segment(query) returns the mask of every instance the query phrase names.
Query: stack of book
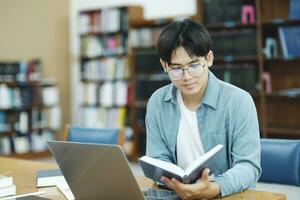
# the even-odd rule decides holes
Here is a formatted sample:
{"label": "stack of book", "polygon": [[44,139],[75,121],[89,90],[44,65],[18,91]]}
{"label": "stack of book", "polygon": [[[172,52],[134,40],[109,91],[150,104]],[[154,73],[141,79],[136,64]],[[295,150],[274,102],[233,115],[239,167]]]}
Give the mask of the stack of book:
{"label": "stack of book", "polygon": [[6,176],[0,175],[0,197],[4,197],[14,195],[16,194],[16,187],[13,183],[13,177],[11,176]]}
{"label": "stack of book", "polygon": [[121,31],[127,31],[128,29],[128,18],[126,10],[121,8],[105,8],[107,9],[102,9],[100,12],[99,10],[93,11],[81,12],[79,18],[79,31],[81,34],[96,33],[109,33]]}
{"label": "stack of book", "polygon": [[63,194],[68,200],[73,200],[75,199],[70,189],[68,184],[65,179],[62,173],[59,169],[52,169],[48,170],[41,170],[37,171],[36,178],[36,184],[38,188],[43,187],[49,187],[56,186]]}

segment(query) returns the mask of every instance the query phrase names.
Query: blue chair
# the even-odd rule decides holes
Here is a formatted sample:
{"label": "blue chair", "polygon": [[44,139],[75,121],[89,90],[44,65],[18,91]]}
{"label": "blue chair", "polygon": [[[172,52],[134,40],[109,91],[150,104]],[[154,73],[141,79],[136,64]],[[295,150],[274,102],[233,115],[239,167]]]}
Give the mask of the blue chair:
{"label": "blue chair", "polygon": [[79,142],[93,143],[110,144],[118,144],[122,146],[124,144],[125,140],[125,136],[124,129],[122,128],[91,128],[83,127],[71,126],[67,126],[66,130],[65,131],[64,139],[68,141]]}
{"label": "blue chair", "polygon": [[262,173],[259,182],[283,184],[300,186],[300,140],[276,139],[261,139],[261,161]]}

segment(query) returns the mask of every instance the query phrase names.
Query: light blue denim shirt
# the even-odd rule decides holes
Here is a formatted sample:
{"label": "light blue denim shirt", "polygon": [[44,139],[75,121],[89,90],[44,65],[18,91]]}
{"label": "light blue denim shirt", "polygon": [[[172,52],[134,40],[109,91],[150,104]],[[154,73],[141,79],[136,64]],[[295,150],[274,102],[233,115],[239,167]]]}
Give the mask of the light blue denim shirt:
{"label": "light blue denim shirt", "polygon": [[[255,105],[251,97],[247,92],[232,85],[217,79],[213,73],[209,72],[207,87],[202,102],[198,107],[197,111],[198,127],[205,153],[218,144],[223,144],[225,148],[212,177],[212,181],[219,183],[222,197],[230,194],[242,191],[249,188],[254,188],[257,181],[261,174],[260,159],[260,146],[259,127]],[[157,90],[148,101],[146,117],[146,128],[147,140],[146,155],[177,164],[176,149],[176,143],[179,126],[180,116],[180,109],[176,97],[176,88],[172,83]]]}

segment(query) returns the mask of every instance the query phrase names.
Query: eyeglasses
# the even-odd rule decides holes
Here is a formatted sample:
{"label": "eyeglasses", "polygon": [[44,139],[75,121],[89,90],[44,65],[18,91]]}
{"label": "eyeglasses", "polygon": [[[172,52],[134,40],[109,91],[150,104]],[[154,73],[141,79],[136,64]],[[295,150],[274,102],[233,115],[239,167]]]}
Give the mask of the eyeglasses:
{"label": "eyeglasses", "polygon": [[172,69],[170,70],[169,70],[168,74],[170,78],[170,79],[175,80],[180,80],[182,79],[184,75],[184,71],[186,70],[191,76],[196,77],[200,76],[203,73],[205,65],[206,64],[194,63],[192,64],[191,64],[187,67],[186,68],[182,68],[182,66],[176,65],[168,66]]}

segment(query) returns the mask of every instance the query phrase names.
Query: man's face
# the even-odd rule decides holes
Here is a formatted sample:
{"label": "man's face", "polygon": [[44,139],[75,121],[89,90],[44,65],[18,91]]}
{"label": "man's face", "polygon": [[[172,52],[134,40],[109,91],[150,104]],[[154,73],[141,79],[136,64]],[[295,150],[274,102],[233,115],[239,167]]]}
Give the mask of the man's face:
{"label": "man's face", "polygon": [[[171,62],[169,65],[165,63],[163,64],[165,70],[169,75],[172,82],[177,88],[181,90],[183,96],[190,96],[197,95],[201,89],[203,89],[208,78],[208,65],[206,57],[193,57],[191,58],[183,47],[178,47],[173,53],[171,58]],[[177,72],[183,72],[177,69],[186,69],[183,73],[181,78],[180,73],[174,73],[172,72],[175,68]],[[176,79],[172,79],[172,75],[177,75]]]}

